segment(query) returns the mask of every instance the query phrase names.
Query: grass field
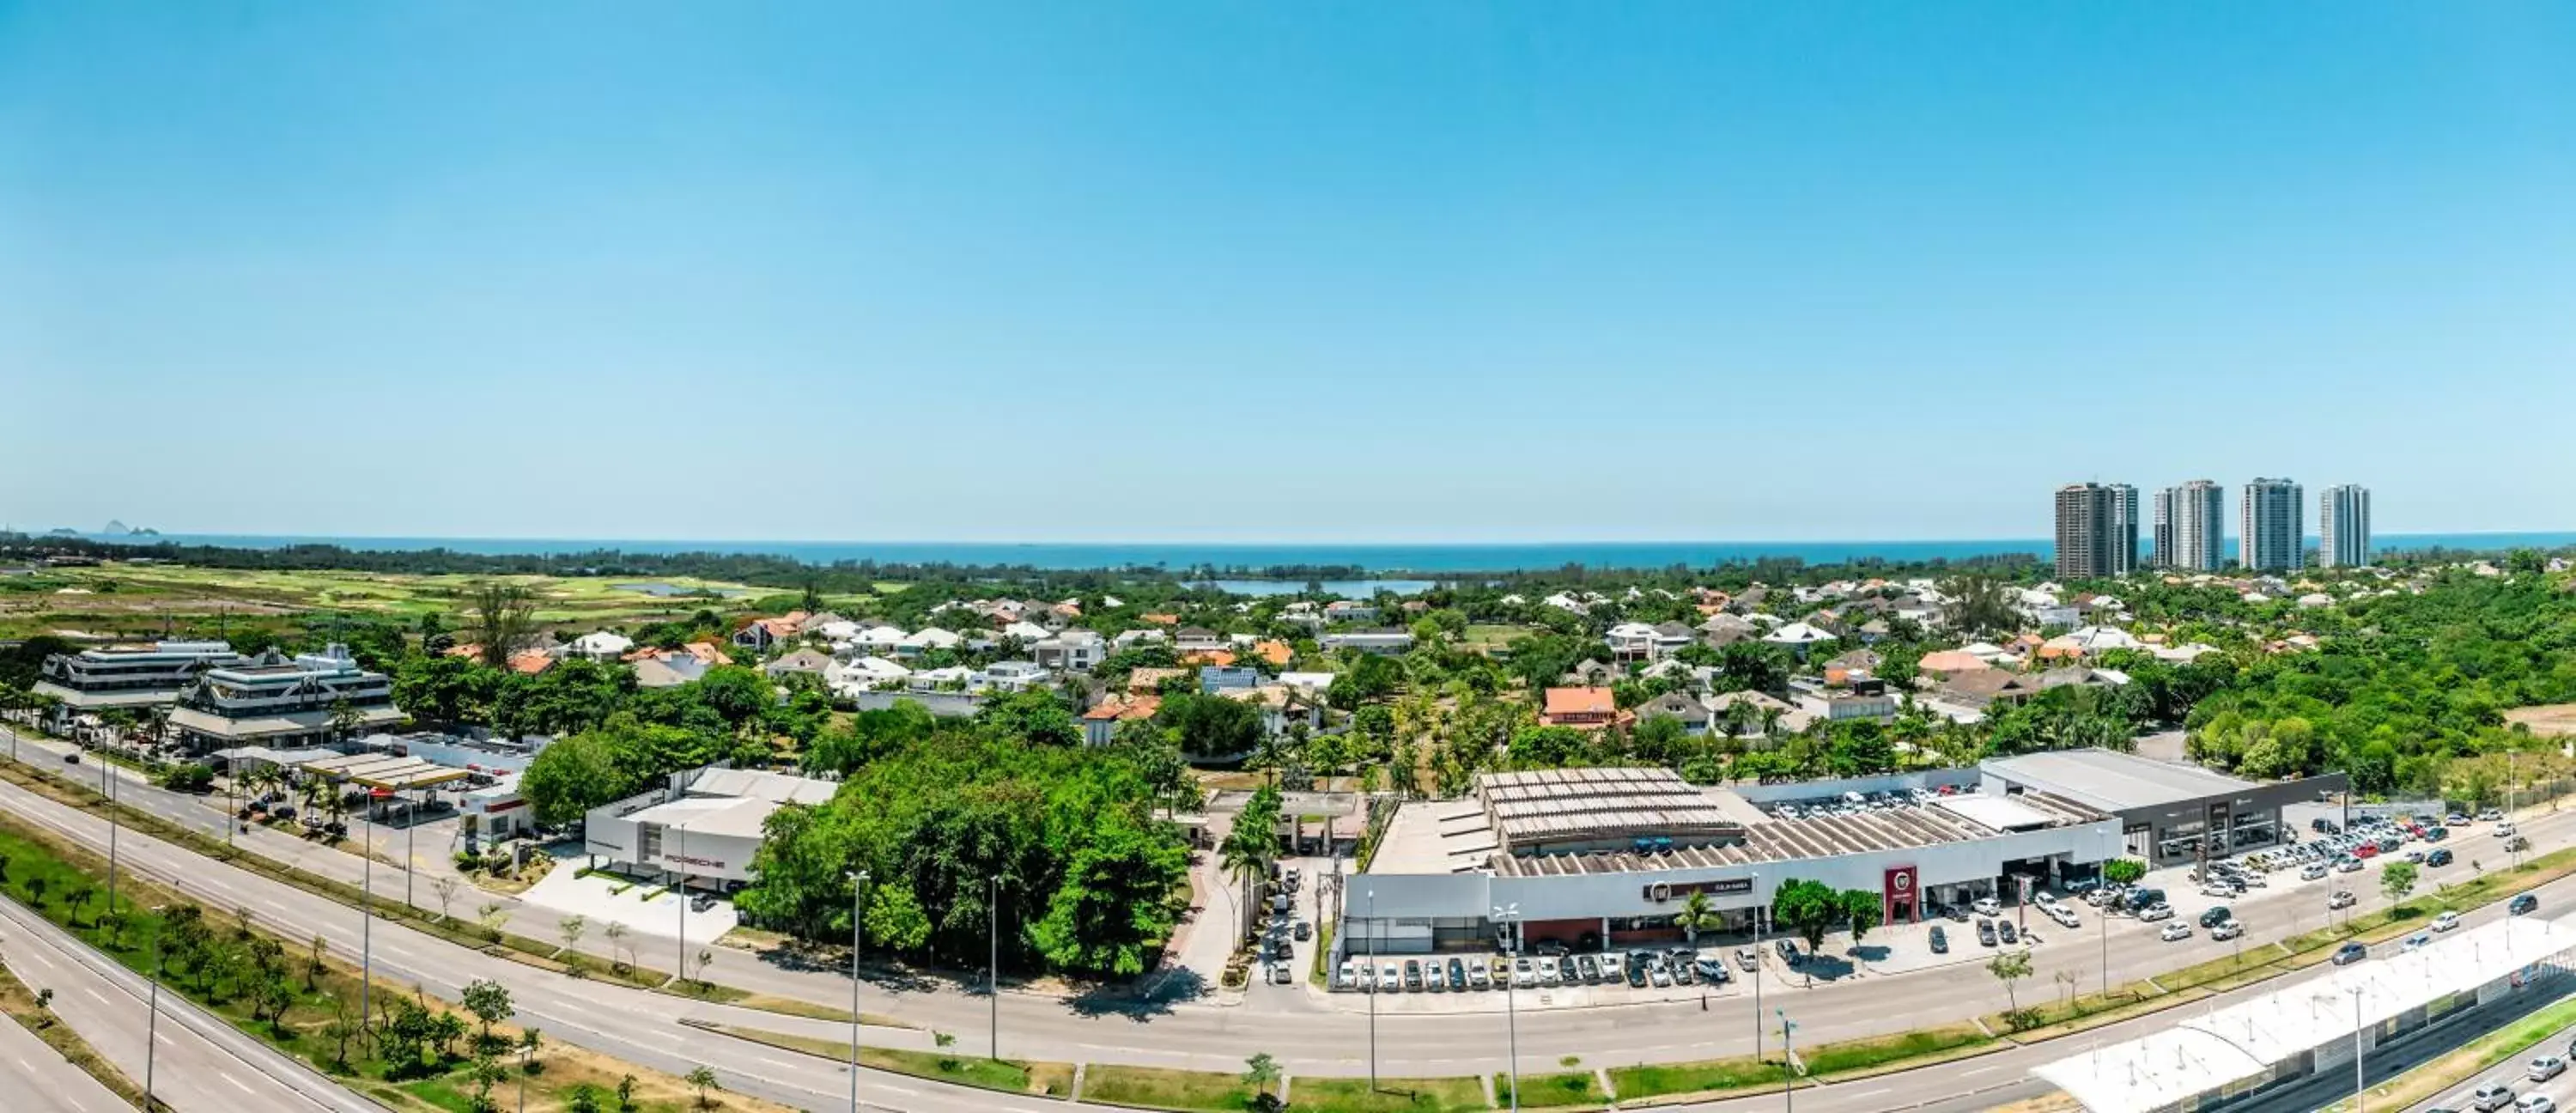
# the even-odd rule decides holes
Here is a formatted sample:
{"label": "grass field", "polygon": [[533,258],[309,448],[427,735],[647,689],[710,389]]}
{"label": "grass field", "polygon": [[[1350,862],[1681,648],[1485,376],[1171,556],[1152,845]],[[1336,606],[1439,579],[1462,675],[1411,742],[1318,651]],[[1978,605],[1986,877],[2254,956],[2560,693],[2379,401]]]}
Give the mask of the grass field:
{"label": "grass field", "polygon": [[[1552,1074],[1526,1074],[1520,1078],[1519,1107],[1524,1108],[1592,1107],[1606,1105],[1608,1098],[1592,1071],[1571,1071]],[[1509,1108],[1513,1091],[1510,1076],[1498,1072],[1493,1078],[1494,1091],[1499,1104]]]}
{"label": "grass field", "polygon": [[1478,1078],[1381,1078],[1373,1091],[1366,1078],[1295,1078],[1291,1092],[1292,1109],[1327,1110],[1337,1113],[1454,1113],[1491,1109]]}
{"label": "grass field", "polygon": [[1234,1074],[1116,1065],[1092,1065],[1085,1070],[1081,1096],[1084,1101],[1196,1113],[1224,1113],[1249,1109],[1255,1091]]}
{"label": "grass field", "polygon": [[[167,625],[181,635],[210,635],[225,623],[253,624],[313,612],[347,612],[410,622],[427,613],[457,614],[470,587],[490,577],[390,574],[319,570],[234,570],[112,563],[98,567],[48,570],[31,577],[11,577],[0,592],[0,637],[68,630],[114,637],[159,634]],[[685,616],[710,606],[721,612],[774,592],[736,583],[676,577],[613,578],[514,576],[501,578],[527,586],[536,596],[540,623],[580,627],[627,626]],[[702,594],[659,596],[619,586],[644,581]],[[845,612],[861,610],[872,596],[833,596],[826,603]]]}

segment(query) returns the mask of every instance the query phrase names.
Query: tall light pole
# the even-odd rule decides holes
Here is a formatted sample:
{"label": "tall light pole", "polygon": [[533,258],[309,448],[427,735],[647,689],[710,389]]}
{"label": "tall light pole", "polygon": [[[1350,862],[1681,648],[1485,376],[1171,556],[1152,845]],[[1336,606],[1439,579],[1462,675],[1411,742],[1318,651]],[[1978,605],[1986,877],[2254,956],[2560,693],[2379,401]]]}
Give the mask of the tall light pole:
{"label": "tall light pole", "polygon": [[853,884],[851,947],[851,997],[850,1106],[853,1113],[859,1111],[858,1090],[860,1019],[860,971],[861,917],[864,888],[870,877],[869,871],[861,870],[848,874]]}
{"label": "tall light pole", "polygon": [[1764,909],[1759,898],[1759,872],[1751,872],[1747,876],[1752,879],[1755,903],[1752,909],[1754,959],[1752,973],[1754,996],[1755,1037],[1754,1058],[1757,1064],[1761,1061],[1763,1038],[1763,1026],[1760,1020],[1761,1006],[1762,928]]}
{"label": "tall light pole", "polygon": [[[1516,1011],[1516,976],[1507,987],[1507,1015],[1508,1051],[1507,1068],[1511,1084],[1511,1110],[1515,1113],[1519,1110],[1517,1066]],[[1516,975],[1520,943],[1516,922],[1522,915],[1517,903],[1492,907],[1492,915],[1495,921],[1504,925],[1507,938],[1507,953],[1513,956],[1513,970]]]}
{"label": "tall light pole", "polygon": [[414,854],[417,822],[417,800],[405,799],[406,823],[406,860],[404,864],[405,883],[404,904],[409,907],[413,902],[413,879],[416,861]]}
{"label": "tall light pole", "polygon": [[2349,990],[2354,1000],[2355,1029],[2353,1038],[2356,1088],[2354,1103],[2355,1113],[2365,1113],[2366,1086],[2364,1078],[2362,1006],[2363,986],[2354,986]]}
{"label": "tall light pole", "polygon": [[2101,993],[2108,1003],[2107,988],[2108,955],[2107,944],[2107,928],[2109,917],[2108,900],[2098,909],[2097,919],[2100,930],[2101,948]]}
{"label": "tall light pole", "polygon": [[[687,980],[686,915],[689,904],[689,897],[686,891],[687,873],[683,869],[671,871],[677,875],[674,891],[678,899],[678,928],[677,981],[683,983]],[[672,826],[679,834],[679,852],[677,856],[666,856],[666,861],[685,866],[685,844],[686,827],[683,822]],[[686,988],[684,984],[680,988],[684,993]]]}
{"label": "tall light pole", "polygon": [[1367,991],[1369,1030],[1369,1072],[1371,1093],[1377,1089],[1377,1032],[1375,1000],[1381,988],[1377,983],[1378,938],[1382,929],[1374,917],[1374,891],[1372,887],[1366,893],[1370,931],[1368,969],[1364,972]]}
{"label": "tall light pole", "polygon": [[[367,845],[362,845],[362,900],[361,904],[362,922],[362,1002],[360,1022],[362,1029],[371,1013],[372,963],[371,938],[372,914],[371,908],[372,854],[367,851]],[[361,822],[366,825],[368,809],[362,809]],[[371,846],[372,837],[370,832],[365,842]],[[336,783],[331,790],[337,791]],[[371,792],[369,802],[373,802]]]}
{"label": "tall light pole", "polygon": [[153,932],[154,968],[150,981],[147,1028],[147,1058],[143,1108],[149,1111],[152,1106],[157,1047],[158,989],[163,970],[164,953],[161,944],[161,928],[157,923]]}
{"label": "tall light pole", "polygon": [[1794,1045],[1794,1032],[1796,1025],[1786,1017],[1784,1009],[1774,1009],[1782,1026],[1784,1051],[1784,1111],[1794,1112],[1794,1084],[1797,1073],[1795,1064]]}
{"label": "tall light pole", "polygon": [[102,752],[100,763],[101,791],[107,802],[105,810],[110,826],[110,853],[107,906],[110,914],[115,913],[118,872],[118,823],[115,805],[114,780],[110,775],[110,763]]}
{"label": "tall light pole", "polygon": [[988,1018],[988,1058],[999,1060],[998,1035],[998,893],[1002,878],[997,872],[990,879],[988,906],[988,945],[989,949],[988,984],[989,1011]]}

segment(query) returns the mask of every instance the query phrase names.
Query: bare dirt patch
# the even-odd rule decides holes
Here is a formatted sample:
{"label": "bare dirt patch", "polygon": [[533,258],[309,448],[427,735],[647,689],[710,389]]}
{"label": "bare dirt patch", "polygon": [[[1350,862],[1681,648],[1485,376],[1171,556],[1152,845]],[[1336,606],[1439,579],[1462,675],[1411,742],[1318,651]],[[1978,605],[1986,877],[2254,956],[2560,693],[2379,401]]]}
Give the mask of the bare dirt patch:
{"label": "bare dirt patch", "polygon": [[2523,725],[2534,735],[2548,737],[2576,735],[2576,702],[2511,709],[2504,712],[2503,716],[2507,723]]}

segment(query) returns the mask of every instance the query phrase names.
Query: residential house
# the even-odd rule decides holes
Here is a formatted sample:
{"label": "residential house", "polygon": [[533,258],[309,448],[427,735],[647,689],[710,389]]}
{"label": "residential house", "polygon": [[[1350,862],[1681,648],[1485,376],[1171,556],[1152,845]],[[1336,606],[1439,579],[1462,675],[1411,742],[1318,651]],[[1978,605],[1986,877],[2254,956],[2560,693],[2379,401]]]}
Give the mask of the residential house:
{"label": "residential house", "polygon": [[1048,676],[1047,669],[1032,661],[1004,661],[986,665],[976,682],[979,687],[1008,692],[1018,692],[1044,684]]}
{"label": "residential house", "polygon": [[1120,631],[1111,640],[1113,645],[1120,650],[1142,644],[1162,644],[1171,640],[1163,630],[1149,627]]}
{"label": "residential house", "polygon": [[804,673],[820,676],[836,662],[830,656],[813,649],[807,648],[788,653],[766,664],[762,670],[773,679],[781,678],[791,673]]}
{"label": "residential house", "polygon": [[1965,649],[1955,649],[1928,653],[1917,662],[1916,669],[1919,675],[1937,680],[1942,680],[1962,673],[1993,668],[1989,661]]}
{"label": "residential house", "polygon": [[1635,708],[1639,722],[1659,717],[1669,717],[1680,721],[1686,733],[1693,735],[1703,735],[1710,729],[1711,715],[1706,703],[1680,692],[1668,692]]}
{"label": "residential house", "polygon": [[1288,734],[1292,725],[1303,724],[1311,732],[1320,731],[1322,724],[1320,707],[1306,699],[1301,693],[1280,683],[1230,689],[1219,693],[1229,699],[1251,704],[1260,711],[1263,729],[1266,734],[1274,737]]}
{"label": "residential house", "polygon": [[616,661],[634,648],[634,642],[630,638],[608,631],[597,631],[574,639],[569,650],[571,655],[587,660],[598,662]]}
{"label": "residential house", "polygon": [[1553,687],[1545,689],[1541,724],[1597,730],[1610,726],[1619,717],[1612,689],[1605,687]]}
{"label": "residential house", "polygon": [[1032,657],[1042,666],[1059,671],[1086,672],[1100,665],[1108,657],[1108,644],[1097,632],[1081,629],[1070,629],[1036,642],[1031,647]]}
{"label": "residential house", "polygon": [[1559,679],[1566,684],[1578,686],[1605,686],[1624,676],[1623,670],[1595,659],[1587,659],[1575,665]]}
{"label": "residential house", "polygon": [[1256,640],[1250,647],[1252,654],[1269,663],[1274,669],[1285,668],[1293,658],[1293,649],[1287,642],[1273,639]]}
{"label": "residential house", "polygon": [[1160,692],[1168,681],[1188,678],[1191,670],[1184,668],[1160,667],[1138,667],[1129,672],[1126,688],[1128,692],[1149,694]]}
{"label": "residential house", "polygon": [[1788,623],[1763,636],[1762,641],[1790,648],[1803,657],[1809,647],[1820,642],[1835,640],[1833,634],[1813,624],[1801,621]]}
{"label": "residential house", "polygon": [[927,652],[956,649],[964,642],[964,638],[958,634],[936,626],[925,628],[907,636],[895,646],[897,657],[918,657]]}
{"label": "residential house", "polygon": [[638,687],[647,689],[673,687],[693,682],[703,677],[708,667],[704,662],[684,654],[666,656],[649,657],[633,662],[632,667]]}
{"label": "residential house", "polygon": [[1391,629],[1369,630],[1328,633],[1322,636],[1320,643],[1327,651],[1346,648],[1377,655],[1399,655],[1409,651],[1414,643],[1412,635],[1407,631]]}
{"label": "residential house", "polygon": [[1751,739],[1765,737],[1767,727],[1774,727],[1783,733],[1793,734],[1804,730],[1814,720],[1812,715],[1787,702],[1760,692],[1746,690],[1724,693],[1710,697],[1707,702],[1711,716],[1712,729],[1739,738]]}
{"label": "residential house", "polygon": [[1960,673],[1945,680],[1935,689],[1934,698],[1939,701],[1963,707],[1982,710],[1996,704],[2013,705],[2025,701],[2040,690],[2037,682],[2020,674],[1996,669]]}
{"label": "residential house", "polygon": [[883,657],[867,656],[846,662],[838,662],[826,668],[824,676],[827,685],[836,693],[846,695],[903,683],[910,675],[912,670]]}
{"label": "residential house", "polygon": [[1206,628],[1193,626],[1178,629],[1174,636],[1174,644],[1177,650],[1184,653],[1222,649],[1223,642],[1219,634]]}
{"label": "residential house", "polygon": [[1884,662],[1882,656],[1875,651],[1864,648],[1846,652],[1826,661],[1823,666],[1828,669],[1840,669],[1846,673],[1875,674]]}
{"label": "residential house", "polygon": [[882,655],[895,653],[909,635],[902,629],[894,626],[881,624],[864,628],[851,640],[855,648],[861,652]]}
{"label": "residential house", "polygon": [[1114,741],[1116,731],[1122,723],[1151,719],[1159,710],[1161,698],[1155,694],[1112,696],[1086,711],[1082,718],[1086,745],[1105,746]]}
{"label": "residential house", "polygon": [[1337,674],[1324,671],[1295,671],[1278,673],[1276,683],[1307,693],[1320,706],[1324,696]]}
{"label": "residential house", "polygon": [[1033,644],[1051,637],[1055,633],[1044,626],[1024,620],[1015,620],[1005,625],[1001,630],[1002,638]]}
{"label": "residential house", "polygon": [[733,635],[732,641],[737,646],[764,652],[777,643],[794,638],[800,633],[807,614],[802,611],[794,611],[776,618],[754,618]]}
{"label": "residential house", "polygon": [[1352,600],[1336,600],[1323,605],[1323,615],[1328,623],[1359,623],[1376,621],[1380,614],[1379,608],[1372,603]]}
{"label": "residential house", "polygon": [[1654,627],[1645,623],[1625,622],[1613,626],[1603,637],[1614,661],[1629,662],[1649,660],[1655,656],[1656,644],[1656,632]]}

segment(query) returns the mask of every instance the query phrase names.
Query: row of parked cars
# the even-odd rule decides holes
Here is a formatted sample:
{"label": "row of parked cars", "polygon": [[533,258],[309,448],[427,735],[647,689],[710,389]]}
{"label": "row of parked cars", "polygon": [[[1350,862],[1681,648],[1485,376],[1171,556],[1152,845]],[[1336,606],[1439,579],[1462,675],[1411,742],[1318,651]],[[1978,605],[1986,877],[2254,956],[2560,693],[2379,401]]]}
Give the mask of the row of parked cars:
{"label": "row of parked cars", "polygon": [[1676,947],[1662,950],[1633,950],[1622,953],[1561,953],[1385,959],[1354,958],[1343,961],[1335,974],[1334,989],[1367,992],[1466,992],[1508,987],[1549,988],[1571,985],[1610,984],[1624,981],[1633,987],[1728,983],[1733,976],[1717,951]]}

